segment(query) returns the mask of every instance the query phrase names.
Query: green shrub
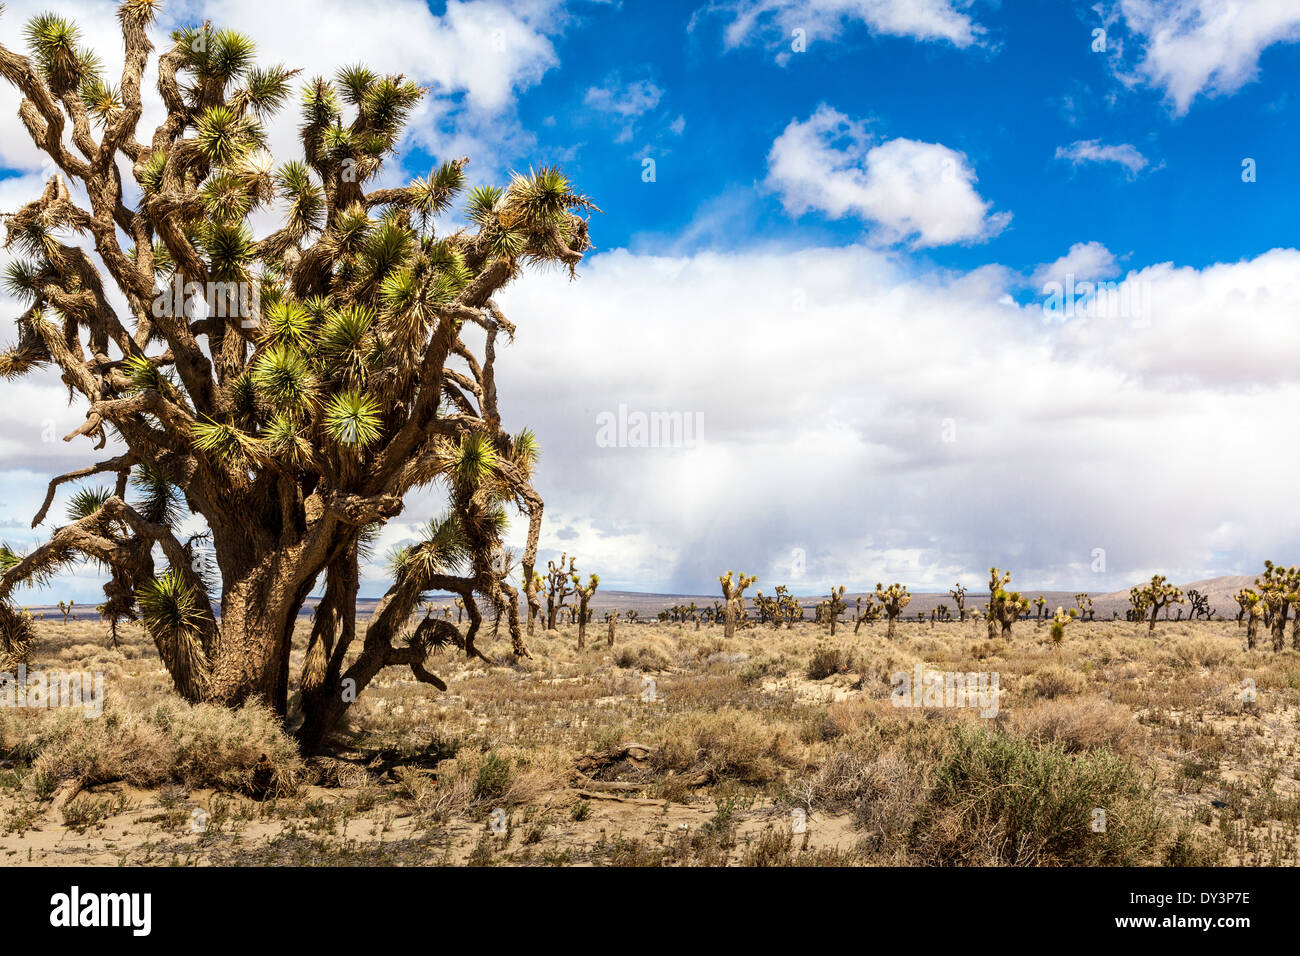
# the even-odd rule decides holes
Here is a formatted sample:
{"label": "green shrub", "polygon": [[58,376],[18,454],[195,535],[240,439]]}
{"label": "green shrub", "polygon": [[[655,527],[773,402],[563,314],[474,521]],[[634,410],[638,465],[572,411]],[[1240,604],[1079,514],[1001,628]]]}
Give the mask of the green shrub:
{"label": "green shrub", "polygon": [[[1156,809],[1152,783],[1143,779],[1132,764],[1105,748],[1072,755],[1059,745],[1037,747],[1027,741],[960,724],[954,728],[951,745],[941,761],[914,832],[915,849],[924,862],[943,864],[1073,865],[1135,865],[1151,861],[1166,825]],[[1093,829],[1095,809],[1105,810],[1105,828]]]}

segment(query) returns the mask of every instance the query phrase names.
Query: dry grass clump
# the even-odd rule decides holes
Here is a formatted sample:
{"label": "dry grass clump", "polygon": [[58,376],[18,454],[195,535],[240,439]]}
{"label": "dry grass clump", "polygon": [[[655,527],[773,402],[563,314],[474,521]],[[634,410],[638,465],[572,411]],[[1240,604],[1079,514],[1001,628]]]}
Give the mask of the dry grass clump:
{"label": "dry grass clump", "polygon": [[109,703],[100,718],[87,719],[79,709],[59,709],[20,722],[8,719],[3,724],[4,750],[31,763],[33,783],[39,795],[47,796],[63,781],[73,781],[83,787],[120,780],[139,787],[152,787],[172,782],[264,796],[292,792],[301,763],[295,744],[283,732],[276,717],[266,708],[252,704],[235,711],[209,704],[193,705],[170,699],[144,711],[127,710]]}
{"label": "dry grass clump", "polygon": [[1224,663],[1234,656],[1236,649],[1233,642],[1223,639],[1213,640],[1203,637],[1196,637],[1191,639],[1183,639],[1174,644],[1172,661],[1177,665],[1190,667],[1195,666],[1214,668]]}
{"label": "dry grass clump", "polygon": [[640,643],[633,643],[615,648],[613,662],[619,667],[644,671],[659,672],[669,669],[672,665],[671,659],[660,649],[652,645]]}
{"label": "dry grass clump", "polygon": [[208,704],[189,705],[176,699],[157,706],[149,715],[150,720],[165,730],[175,749],[175,777],[189,785],[245,792],[258,796],[293,792],[302,764],[296,745],[283,731],[279,721],[271,710],[258,704],[248,704],[236,710]]}
{"label": "dry grass clump", "polygon": [[653,762],[656,771],[698,775],[707,780],[729,779],[753,785],[767,784],[782,778],[786,771],[805,767],[808,755],[799,742],[798,725],[782,719],[763,719],[753,712],[727,708],[712,712],[690,712],[675,714],[658,730]]}
{"label": "dry grass clump", "polygon": [[175,758],[174,747],[163,731],[137,714],[108,706],[100,718],[88,720],[80,709],[57,709],[42,720],[29,720],[24,737],[13,745],[6,739],[6,749],[31,762],[33,786],[40,797],[50,796],[63,781],[74,781],[84,787],[121,779],[137,787],[157,786],[171,779]]}
{"label": "dry grass clump", "polygon": [[1030,682],[1030,690],[1034,696],[1051,700],[1060,697],[1080,694],[1086,686],[1086,679],[1081,675],[1059,665],[1051,664],[1035,672]]}
{"label": "dry grass clump", "polygon": [[1143,735],[1133,713],[1129,708],[1096,698],[1075,700],[1048,700],[1016,713],[1012,723],[1016,734],[1036,744],[1058,744],[1071,753],[1106,747],[1119,752],[1127,752],[1136,748]]}
{"label": "dry grass clump", "polygon": [[851,655],[846,654],[841,648],[832,645],[822,644],[817,647],[810,660],[806,670],[807,677],[811,680],[822,680],[851,669]]}
{"label": "dry grass clump", "polygon": [[434,822],[444,822],[455,816],[467,815],[481,817],[496,807],[507,809],[536,804],[564,787],[570,768],[565,756],[551,749],[500,747],[487,750],[463,749],[438,764],[436,776],[422,771],[406,768],[399,773],[399,784],[404,795],[413,800],[420,815]]}

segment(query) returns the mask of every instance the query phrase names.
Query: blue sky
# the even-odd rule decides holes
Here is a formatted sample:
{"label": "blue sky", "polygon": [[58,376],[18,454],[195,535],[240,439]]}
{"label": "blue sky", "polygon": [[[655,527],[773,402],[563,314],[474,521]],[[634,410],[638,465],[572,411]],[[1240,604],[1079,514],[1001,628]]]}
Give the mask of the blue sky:
{"label": "blue sky", "polygon": [[[1277,440],[1280,411],[1300,404],[1300,257],[1294,237],[1300,206],[1295,81],[1300,74],[1300,7],[1274,0],[1128,0],[997,3],[986,0],[720,0],[689,2],[334,0],[185,0],[165,5],[161,29],[208,19],[252,33],[263,57],[323,74],[358,60],[413,76],[432,90],[383,182],[400,183],[448,157],[470,154],[475,179],[501,181],[511,170],[556,161],[605,212],[591,223],[597,248],[574,283],[556,274],[526,274],[501,299],[520,333],[499,364],[507,426],[536,428],[544,449],[538,485],[547,502],[542,559],[567,549],[611,588],[701,593],[728,567],[807,593],[892,579],[929,591],[982,583],[992,562],[1012,569],[1023,586],[1118,590],[1158,570],[1179,581],[1259,570],[1264,558],[1300,564],[1300,515],[1294,507],[1295,443]],[[86,463],[90,449],[40,440],[48,422],[61,436],[82,420],[54,376],[0,387],[0,535],[24,547],[50,529],[27,529],[49,475]],[[597,423],[620,408],[700,417],[704,438],[686,447],[607,447]],[[0,88],[0,208],[11,209],[39,191],[44,173],[17,120],[13,91]],[[1043,314],[1046,283],[1110,281],[1141,313],[1083,295],[1068,317]],[[115,36],[112,3],[72,0],[52,5],[76,17],[90,38]],[[406,542],[442,502],[431,492],[414,497],[381,544]],[[17,0],[0,19],[0,42],[20,48],[22,21],[51,4]],[[292,156],[296,116],[288,109],[270,132],[277,158]],[[99,601],[93,568],[55,589]],[[386,578],[379,564],[366,570],[363,594],[382,594]],[[96,44],[111,70],[121,52]]]}
{"label": "blue sky", "polygon": [[[555,44],[563,66],[519,97],[519,117],[538,145],[515,161],[557,158],[609,212],[598,224],[602,244],[650,252],[679,237],[713,205],[731,199],[735,230],[720,227],[695,243],[743,245],[758,240],[852,242],[864,234],[861,221],[786,215],[776,194],[753,190],[766,177],[768,149],[788,123],[808,116],[820,103],[867,122],[873,135],[942,143],[967,155],[977,174],[979,194],[1015,214],[1011,227],[987,242],[928,250],[936,265],[970,269],[993,259],[1016,269],[1033,269],[1050,249],[1066,248],[1084,235],[1139,261],[1169,260],[1194,266],[1249,256],[1291,243],[1300,203],[1300,136],[1291,81],[1300,75],[1300,45],[1277,44],[1262,50],[1259,80],[1227,96],[1202,96],[1184,116],[1173,113],[1163,89],[1127,85],[1116,74],[1115,44],[1134,43],[1121,21],[1108,30],[1108,53],[1093,52],[1093,31],[1107,21],[1088,5],[1064,3],[977,5],[972,9],[987,32],[984,46],[973,49],[904,37],[876,36],[862,23],[847,25],[838,39],[812,41],[805,52],[776,62],[792,41],[773,23],[745,47],[722,50],[725,13],[704,13],[692,2],[593,7]],[[635,117],[604,113],[583,104],[590,89],[641,82],[654,86],[659,101]],[[1059,147],[1090,140],[1134,146],[1149,164],[1135,174],[1115,163],[1075,165],[1054,155]],[[654,157],[662,190],[643,188],[641,161]],[[1260,174],[1248,188],[1241,182],[1242,160],[1254,157]],[[680,136],[669,127],[680,116],[684,122]],[[628,127],[634,132],[625,143],[615,140]]]}

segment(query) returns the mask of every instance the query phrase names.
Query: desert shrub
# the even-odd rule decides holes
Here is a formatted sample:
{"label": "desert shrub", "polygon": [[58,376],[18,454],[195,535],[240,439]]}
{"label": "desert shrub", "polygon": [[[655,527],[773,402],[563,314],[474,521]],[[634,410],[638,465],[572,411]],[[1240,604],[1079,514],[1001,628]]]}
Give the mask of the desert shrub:
{"label": "desert shrub", "polygon": [[[1027,741],[964,724],[954,724],[950,748],[934,771],[934,781],[913,829],[913,852],[921,863],[969,865],[1134,865],[1152,861],[1166,825],[1155,807],[1152,787],[1132,764],[1107,749],[1071,755],[1060,745],[1037,747]],[[1105,828],[1097,832],[1091,827],[1096,808],[1106,810]]]}
{"label": "desert shrub", "polygon": [[32,734],[17,748],[32,761],[33,781],[38,793],[48,796],[63,781],[76,781],[85,786],[120,780],[142,788],[156,786],[175,777],[175,746],[163,729],[134,714],[107,707],[99,719],[87,719],[82,710],[73,708],[55,710],[46,720],[37,722]]}
{"label": "desert shrub", "polygon": [[153,719],[165,722],[169,737],[174,741],[176,757],[176,775],[188,785],[249,793],[257,796],[286,794],[294,791],[296,778],[302,767],[299,751],[294,741],[284,734],[280,721],[269,708],[258,704],[247,704],[237,710],[209,704],[189,705],[179,701],[170,701],[154,710]]}
{"label": "desert shrub", "polygon": [[510,760],[493,751],[486,754],[478,766],[474,789],[475,798],[489,800],[503,795],[509,787],[512,769]]}
{"label": "desert shrub", "polygon": [[806,671],[807,677],[811,680],[821,680],[839,673],[847,667],[844,655],[840,648],[827,645],[820,645],[815,651],[809,663]]}
{"label": "desert shrub", "polygon": [[1174,648],[1174,661],[1184,666],[1201,666],[1213,668],[1227,661],[1232,655],[1233,647],[1224,643],[1203,638],[1179,641]]}
{"label": "desert shrub", "polygon": [[731,779],[750,784],[763,784],[779,779],[785,770],[803,766],[804,757],[798,745],[798,727],[783,721],[765,721],[753,713],[729,708],[711,712],[680,713],[670,718],[660,730],[653,760],[656,770],[662,772],[699,773],[711,779]]}
{"label": "desert shrub", "polygon": [[292,792],[301,762],[295,743],[285,735],[277,718],[267,709],[254,703],[237,710],[204,704],[194,705],[171,699],[145,712],[131,712],[109,705],[98,719],[86,719],[80,709],[58,709],[32,727],[27,737],[15,748],[32,761],[34,782],[39,792],[48,794],[62,781],[78,781],[83,787],[120,779],[138,787],[155,787],[169,782],[263,795]]}
{"label": "desert shrub", "polygon": [[1013,728],[1018,735],[1036,744],[1058,744],[1071,753],[1106,747],[1121,752],[1134,748],[1142,736],[1133,714],[1128,708],[1099,699],[1081,700],[1049,700],[1017,713],[1013,721]]}
{"label": "desert shrub", "polygon": [[615,650],[613,661],[618,667],[648,671],[662,671],[671,667],[672,662],[663,652],[653,646],[643,645],[626,645]]}
{"label": "desert shrub", "polygon": [[1051,699],[1080,693],[1087,684],[1083,676],[1058,665],[1051,665],[1036,672],[1033,676],[1030,686],[1034,695],[1042,698]]}

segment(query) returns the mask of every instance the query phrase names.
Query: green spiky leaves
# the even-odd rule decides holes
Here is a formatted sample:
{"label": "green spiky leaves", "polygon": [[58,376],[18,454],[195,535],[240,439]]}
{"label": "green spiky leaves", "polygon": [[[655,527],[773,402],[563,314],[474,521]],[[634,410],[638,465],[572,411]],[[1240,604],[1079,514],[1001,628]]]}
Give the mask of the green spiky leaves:
{"label": "green spiky leaves", "polygon": [[80,31],[72,21],[53,13],[45,13],[32,18],[26,25],[24,33],[37,66],[56,96],[61,96],[75,90],[85,81],[95,79],[99,72],[99,64],[94,54],[80,43]]}
{"label": "green spiky leaves", "polygon": [[306,359],[290,345],[278,345],[269,349],[260,356],[253,366],[252,377],[254,385],[274,409],[296,413],[304,413],[314,405],[318,387],[318,382]]}
{"label": "green spiky leaves", "polygon": [[192,429],[192,439],[195,448],[206,453],[212,458],[234,470],[251,467],[264,458],[264,452],[257,439],[231,424],[208,419],[197,422]]}
{"label": "green spiky leaves", "polygon": [[207,616],[201,602],[208,598],[197,593],[176,569],[171,569],[140,587],[136,593],[136,600],[141,612],[144,625],[152,637],[179,690],[187,696],[196,696],[208,677],[208,666],[201,639],[204,624]]}
{"label": "green spiky leaves", "polygon": [[476,186],[471,192],[466,212],[469,219],[481,227],[495,224],[498,206],[504,193],[500,187],[488,185]]}
{"label": "green spiky leaves", "polygon": [[108,123],[122,108],[120,93],[117,88],[104,82],[97,77],[91,77],[82,81],[79,91],[79,96],[88,113],[102,126]]}
{"label": "green spiky leaves", "polygon": [[263,145],[263,132],[259,124],[245,116],[241,116],[229,107],[220,105],[207,108],[200,117],[196,125],[196,141],[203,154],[213,166],[224,167],[232,166],[245,154]]}
{"label": "green spiky leaves", "polygon": [[490,477],[496,469],[498,461],[496,450],[486,435],[477,431],[471,431],[462,436],[460,442],[455,448],[450,458],[450,472],[456,482],[472,487],[480,484]]}
{"label": "green spiky leaves", "polygon": [[379,406],[372,398],[356,391],[347,391],[334,396],[326,407],[323,417],[323,425],[327,434],[337,445],[364,448],[380,438],[382,417]]}
{"label": "green spiky leaves", "polygon": [[96,487],[92,488],[83,488],[75,492],[67,507],[67,516],[69,521],[76,522],[99,512],[105,503],[112,495],[112,489],[105,487]]}
{"label": "green spiky leaves", "polygon": [[130,485],[139,493],[132,506],[148,521],[172,527],[184,515],[181,490],[175,483],[171,473],[164,467],[144,462],[131,472]]}

